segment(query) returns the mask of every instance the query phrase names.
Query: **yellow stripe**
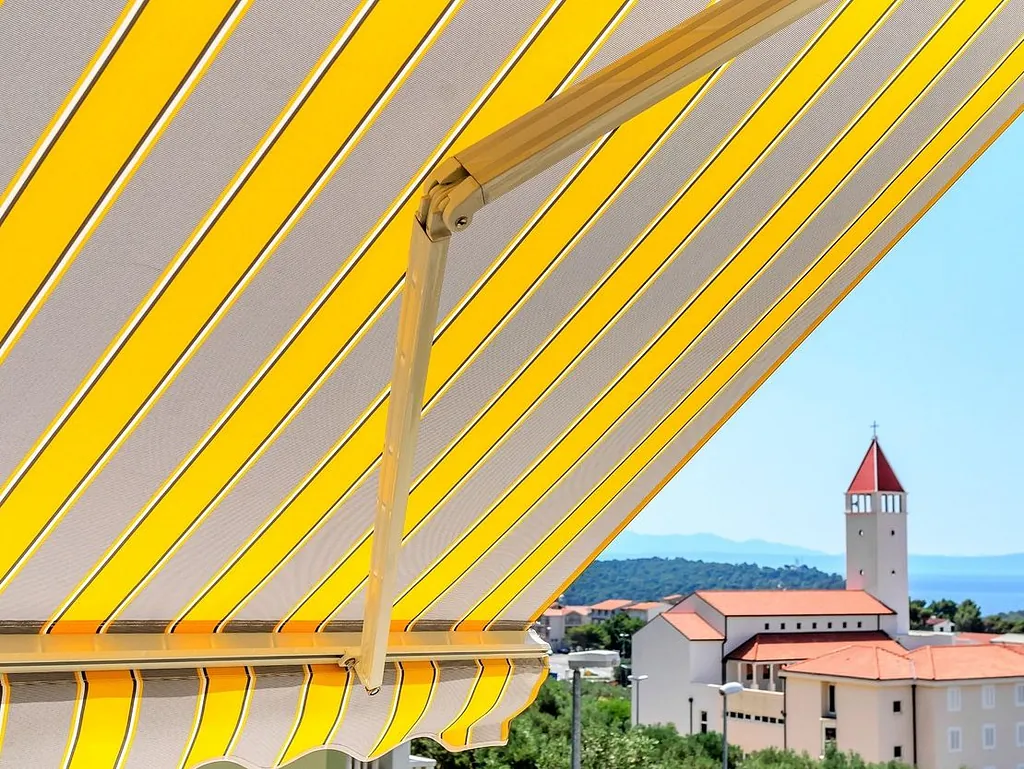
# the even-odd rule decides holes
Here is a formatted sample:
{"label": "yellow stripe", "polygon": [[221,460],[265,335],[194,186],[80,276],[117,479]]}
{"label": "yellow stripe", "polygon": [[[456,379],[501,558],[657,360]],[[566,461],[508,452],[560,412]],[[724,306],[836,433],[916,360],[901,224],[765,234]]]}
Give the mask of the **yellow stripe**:
{"label": "yellow stripe", "polygon": [[93,671],[77,675],[79,682],[79,709],[74,720],[73,729],[62,765],[66,769],[95,769],[99,767],[119,769],[126,759],[134,732],[142,690],[142,677],[133,671]]}
{"label": "yellow stripe", "polygon": [[[1019,41],[1017,47],[993,70],[876,195],[826,251],[800,276],[752,329],[649,435],[614,468],[574,510],[564,517],[526,557],[468,613],[462,629],[480,627],[496,619],[565,550],[626,491],[716,397],[767,347],[777,335],[868,241],[886,223],[1024,74],[1024,46]],[[923,214],[923,210],[874,260],[731,409],[729,415],[742,404],[866,273]],[[728,418],[728,413],[705,435],[657,488],[670,479]],[[653,496],[653,492],[628,517],[634,517]]]}
{"label": "yellow stripe", "polygon": [[[876,14],[838,13],[829,19],[795,63],[776,82],[663,211],[580,304],[505,388],[511,395],[504,396],[510,407],[501,418],[487,423],[491,435],[504,436],[510,419],[523,418],[542,393],[552,389],[607,329],[674,258],[681,232],[692,237],[749,175],[825,86],[838,72],[837,65],[875,27],[887,12],[885,3],[876,2]],[[367,573],[369,546],[364,541],[354,555],[346,556],[291,614],[287,628],[306,629],[324,622],[353,594]],[[460,483],[466,473],[428,471],[415,484],[407,515],[406,535],[412,533]],[[473,460],[473,448],[495,444],[480,441],[467,429],[453,443],[446,458]],[[771,104],[782,103],[789,109],[761,109],[771,96]],[[485,419],[490,408],[504,394],[500,392],[484,410]],[[557,338],[565,327],[577,333]],[[817,47],[813,43],[820,37],[825,41]]]}
{"label": "yellow stripe", "polygon": [[201,696],[197,705],[196,723],[190,743],[185,746],[180,764],[183,769],[189,769],[205,761],[231,754],[245,724],[255,684],[255,676],[249,668],[211,668],[198,671],[203,680]]}
{"label": "yellow stripe", "polygon": [[0,751],[2,751],[5,737],[10,707],[11,692],[8,678],[6,674],[0,674]]}
{"label": "yellow stripe", "polygon": [[592,452],[613,429],[673,368],[775,260],[876,149],[958,56],[962,46],[986,23],[994,8],[1003,4],[990,1],[965,3],[940,23],[926,39],[927,44],[909,57],[896,75],[875,95],[811,168],[719,268],[709,282],[676,313],[675,317],[576,421],[466,534],[449,547],[445,555],[396,602],[395,618],[414,621],[465,574],[464,564],[477,562],[522,521],[581,460]]}
{"label": "yellow stripe", "polygon": [[[51,440],[35,448],[2,495],[1,513],[20,522],[6,552],[18,557],[34,548],[152,405],[351,150],[451,16],[459,2],[435,0],[410,5],[402,0],[365,2],[351,18],[178,256],[116,341],[47,433]],[[183,515],[184,501],[172,495],[159,507],[165,492],[161,489],[56,614],[58,632],[93,631],[150,570],[156,559],[180,543],[199,521]],[[17,564],[0,563],[9,576]],[[208,465],[196,470],[202,476],[212,472]]]}
{"label": "yellow stripe", "polygon": [[0,253],[19,256],[0,260],[0,363],[186,98],[248,7],[250,0],[137,0],[129,4],[0,199]]}
{"label": "yellow stripe", "polygon": [[[548,660],[544,659],[530,693],[527,699],[509,715],[503,721],[500,728],[500,738],[503,743],[508,740],[511,722],[519,715],[523,712],[535,701],[544,682],[549,676],[549,667]],[[516,676],[515,667],[515,660],[510,660],[512,667],[512,675]]]}
{"label": "yellow stripe", "polygon": [[[371,235],[356,269],[349,273],[340,291],[333,292],[267,375],[264,392],[271,402],[260,397],[246,402],[246,424],[273,424],[309,383],[329,365],[336,365],[347,351],[354,320],[365,321],[364,331],[374,319],[373,309],[384,296],[393,297],[400,286],[407,254],[408,224],[413,214],[415,185],[410,185]],[[342,489],[350,486],[379,452],[383,437],[383,410],[372,429],[359,429],[342,439],[345,452],[332,451],[193,600],[175,624],[175,629],[207,632],[239,610],[246,600],[269,578],[324,521]],[[552,6],[513,53],[420,172],[425,175],[437,159],[481,137],[564,87],[609,31],[609,24],[634,0],[571,0]],[[226,444],[211,456],[224,458],[223,466],[237,467],[237,458],[251,450],[252,443],[231,447]],[[207,503],[207,495],[183,504],[188,510]],[[350,458],[366,457],[358,467]],[[173,519],[181,504],[168,513]]]}
{"label": "yellow stripe", "polygon": [[667,485],[690,460],[745,403],[759,388],[817,328],[830,314],[859,284],[881,260],[885,257],[931,208],[988,149],[1018,117],[1024,114],[1023,103],[983,144],[968,160],[912,218],[900,231],[842,291],[828,306],[767,369],[747,391],[742,394],[672,469],[616,527],[604,538],[599,546],[534,610],[529,619],[531,623],[537,621],[542,614],[622,532],[629,524]]}
{"label": "yellow stripe", "polygon": [[[591,449],[639,400],[638,395],[656,384],[679,351],[690,347],[707,323],[748,284],[752,276],[765,267],[773,248],[763,254],[752,248],[714,278],[681,308],[672,322],[620,374],[547,452],[539,458],[461,541],[454,544],[421,579],[417,580],[396,603],[395,618],[408,623],[416,619],[448,589],[448,571],[453,559],[486,546],[484,538],[503,535],[506,528],[540,501],[574,465],[577,457]],[[686,206],[686,196],[673,213],[694,217],[681,228],[657,228],[633,251],[614,277],[598,288],[592,305],[571,319],[525,368],[520,376],[472,426],[491,429],[475,437],[472,431],[462,438],[463,445],[492,447],[478,459],[466,455],[467,469],[456,467],[448,472],[448,482],[477,468],[502,440],[505,431],[514,430],[565,376],[567,372],[600,338],[593,329],[602,329],[602,335],[683,250],[706,219],[706,206],[727,198],[736,187],[736,168],[724,152],[704,178],[728,191],[705,199],[705,208]],[[751,149],[756,157],[764,157],[764,142],[782,134],[798,114],[825,88],[829,72],[836,72],[871,32],[886,9],[875,6],[874,13],[844,13],[814,47],[826,61],[807,55],[778,90],[769,102],[786,106],[777,112],[762,110],[747,124],[746,129],[768,120],[778,121],[767,132],[752,134],[759,139]],[[605,306],[616,309],[615,314],[593,317]],[[435,511],[450,491],[430,501]],[[749,157],[742,157],[740,169],[751,168]],[[744,136],[742,129],[734,146],[742,149]],[[457,445],[448,456],[467,454]],[[677,246],[679,232],[691,233]],[[766,246],[773,242],[764,234],[759,241]],[[804,74],[814,73],[809,84],[802,80]],[[443,491],[443,477],[433,484]],[[846,34],[832,43],[831,34]],[[550,484],[546,489],[539,485],[543,477]],[[796,97],[791,103],[782,101],[787,96]],[[690,191],[698,192],[699,182]]]}
{"label": "yellow stripe", "polygon": [[304,683],[302,700],[296,714],[296,719],[290,735],[277,759],[276,765],[286,764],[312,749],[331,743],[338,728],[343,719],[351,690],[350,671],[337,665],[315,665],[307,669],[308,681]]}
{"label": "yellow stripe", "polygon": [[388,723],[369,756],[371,760],[389,751],[407,741],[413,734],[416,726],[426,711],[432,699],[437,684],[438,670],[434,662],[407,662],[397,663],[396,697]]}
{"label": "yellow stripe", "polygon": [[512,678],[513,669],[511,661],[506,659],[486,659],[477,661],[478,671],[473,688],[461,713],[440,735],[440,743],[450,750],[457,750],[468,746],[471,742],[470,733],[472,727],[491,712],[500,702]]}

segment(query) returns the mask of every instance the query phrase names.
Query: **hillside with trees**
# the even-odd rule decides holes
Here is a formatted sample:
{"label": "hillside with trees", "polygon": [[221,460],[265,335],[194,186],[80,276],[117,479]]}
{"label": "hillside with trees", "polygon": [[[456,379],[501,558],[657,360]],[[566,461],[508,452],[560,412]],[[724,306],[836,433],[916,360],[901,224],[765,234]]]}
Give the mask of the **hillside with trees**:
{"label": "hillside with trees", "polygon": [[1024,633],[1024,611],[1019,611],[983,616],[977,603],[967,598],[958,604],[950,599],[941,599],[927,603],[922,600],[912,600],[910,604],[910,620],[912,629],[928,629],[927,620],[932,617],[937,617],[952,620],[959,632],[977,632],[1002,634],[1009,633]]}
{"label": "hillside with trees", "polygon": [[643,559],[594,561],[565,592],[566,603],[577,605],[590,605],[609,598],[625,598],[635,600],[656,600],[670,594],[685,594],[701,589],[843,589],[845,582],[840,576],[806,566],[762,567],[752,564],[732,564],[707,562],[682,558],[647,558]]}

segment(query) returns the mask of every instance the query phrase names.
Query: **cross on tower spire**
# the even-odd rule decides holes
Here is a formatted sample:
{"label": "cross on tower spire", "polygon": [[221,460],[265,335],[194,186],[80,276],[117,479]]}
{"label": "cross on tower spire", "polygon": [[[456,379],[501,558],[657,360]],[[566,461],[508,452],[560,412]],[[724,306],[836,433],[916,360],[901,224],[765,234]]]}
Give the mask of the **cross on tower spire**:
{"label": "cross on tower spire", "polygon": [[871,427],[873,432],[873,439],[877,439],[877,429],[879,425],[878,425],[876,421],[872,421]]}

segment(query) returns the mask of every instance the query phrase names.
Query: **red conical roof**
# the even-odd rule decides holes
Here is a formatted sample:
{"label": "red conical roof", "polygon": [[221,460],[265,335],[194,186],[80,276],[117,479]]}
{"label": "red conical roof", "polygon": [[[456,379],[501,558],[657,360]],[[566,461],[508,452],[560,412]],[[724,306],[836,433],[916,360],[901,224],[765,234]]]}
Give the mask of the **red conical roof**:
{"label": "red conical roof", "polygon": [[871,443],[867,452],[849,488],[847,493],[905,492],[875,437]]}

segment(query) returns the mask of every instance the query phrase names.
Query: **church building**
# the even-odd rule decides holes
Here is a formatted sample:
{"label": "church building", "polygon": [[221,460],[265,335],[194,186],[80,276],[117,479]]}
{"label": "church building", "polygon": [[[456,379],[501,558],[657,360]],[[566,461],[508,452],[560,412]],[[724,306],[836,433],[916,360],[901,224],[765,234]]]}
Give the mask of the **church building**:
{"label": "church building", "polygon": [[[874,437],[845,495],[846,549],[846,590],[698,590],[638,630],[633,641],[633,713],[638,724],[673,724],[681,734],[722,730],[723,717],[728,719],[729,741],[749,751],[773,746],[821,756],[829,743],[873,762],[896,760],[930,769],[1024,769],[1024,646],[971,634],[910,630],[907,536],[907,493]],[[729,681],[741,683],[744,691],[725,697],[718,688]]]}

